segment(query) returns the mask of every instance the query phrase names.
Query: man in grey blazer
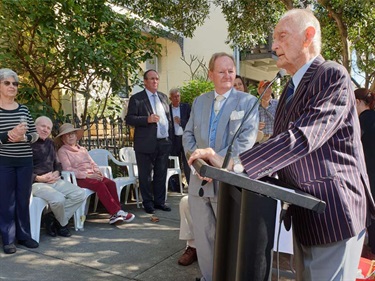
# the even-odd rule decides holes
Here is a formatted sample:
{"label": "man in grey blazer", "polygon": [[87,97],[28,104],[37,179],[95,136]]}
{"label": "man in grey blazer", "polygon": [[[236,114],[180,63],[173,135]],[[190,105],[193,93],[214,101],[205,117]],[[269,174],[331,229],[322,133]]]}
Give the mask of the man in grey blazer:
{"label": "man in grey blazer", "polygon": [[[294,206],[289,209],[292,219],[294,235],[294,251],[296,259],[296,280],[355,280],[365,234],[366,223],[375,209],[369,186],[360,138],[361,134],[356,109],[356,104],[350,77],[345,68],[335,62],[325,61],[320,54],[321,46],[320,24],[311,11],[296,9],[287,12],[275,27],[273,49],[278,57],[277,66],[284,69],[292,76],[281,96],[275,118],[274,135],[267,141],[241,154],[240,158],[249,177],[255,179],[276,173],[280,179],[290,186],[299,189],[325,201],[327,205],[325,213],[319,214]],[[197,152],[189,161],[199,158],[206,159],[219,166],[222,158],[211,150]]]}
{"label": "man in grey blazer", "polygon": [[[243,118],[248,110],[254,107],[252,114],[250,114],[234,143],[233,150],[233,155],[238,155],[239,152],[244,151],[252,147],[256,139],[258,127],[258,114],[257,107],[253,106],[257,101],[254,96],[242,92],[236,91],[233,87],[236,73],[235,69],[235,65],[233,57],[225,53],[216,53],[212,57],[209,63],[209,78],[214,83],[215,91],[204,94],[196,98],[193,103],[190,118],[186,126],[183,136],[183,145],[186,152],[193,152],[197,149],[210,147],[220,155],[225,156],[229,144],[232,140],[234,134],[238,130]],[[191,173],[189,185],[189,202],[193,225],[194,233],[199,265],[203,276],[200,280],[212,281],[214,241],[215,237],[217,202],[218,183],[214,181],[205,185],[200,193],[202,180],[196,175]],[[220,102],[216,101],[222,99]]]}

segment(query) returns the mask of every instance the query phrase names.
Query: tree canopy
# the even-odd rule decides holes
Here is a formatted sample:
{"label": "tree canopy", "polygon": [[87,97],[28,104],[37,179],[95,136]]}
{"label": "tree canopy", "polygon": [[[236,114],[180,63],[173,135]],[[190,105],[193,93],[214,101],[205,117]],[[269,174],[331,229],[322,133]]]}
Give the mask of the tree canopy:
{"label": "tree canopy", "polygon": [[351,1],[337,0],[306,0],[302,1],[284,0],[237,0],[233,1],[221,0],[216,0],[215,3],[221,5],[224,14],[229,25],[229,40],[233,45],[237,45],[243,48],[251,48],[260,43],[265,43],[274,26],[280,17],[286,10],[294,8],[303,8],[310,7],[314,12],[321,24],[322,32],[322,53],[325,58],[337,61],[345,66],[350,73],[353,64],[352,55],[353,50],[357,53],[357,64],[358,70],[365,74],[365,86],[367,87],[374,82],[375,70],[375,62],[373,61],[374,47],[373,38],[375,34],[375,19],[374,0],[355,0]]}
{"label": "tree canopy", "polygon": [[220,7],[228,23],[228,43],[243,49],[252,48],[258,45],[266,43],[275,25],[283,13],[289,9],[310,7],[321,22],[323,47],[322,53],[325,58],[335,60],[342,64],[351,72],[353,62],[352,57],[353,50],[357,53],[357,60],[355,69],[363,74],[366,81],[366,87],[373,83],[375,74],[375,63],[373,59],[374,49],[373,39],[375,31],[375,12],[374,8],[375,0],[354,0],[350,1],[340,0],[218,0],[171,0],[167,1],[157,0],[153,1],[145,0],[116,0],[116,2],[129,7],[142,16],[149,17],[181,32],[185,36],[191,37],[196,27],[203,23],[208,14],[210,3]]}
{"label": "tree canopy", "polygon": [[122,85],[126,85],[129,80],[134,81],[139,70],[139,64],[159,52],[159,46],[156,42],[155,35],[152,30],[145,34],[145,25],[141,20],[128,14],[121,14],[113,11],[106,0],[2,0],[0,4],[0,61],[1,65],[14,69],[18,74],[23,76],[25,82],[36,89],[35,97],[42,103],[51,106],[53,101],[52,91],[64,89],[74,93],[81,93],[86,97],[85,102],[89,100],[93,83],[98,80],[106,81],[112,85],[112,90],[126,91]]}
{"label": "tree canopy", "polygon": [[[110,85],[107,89],[106,98],[114,93],[126,92],[128,86],[132,86],[140,69],[139,65],[159,52],[160,47],[156,42],[157,37],[174,35],[192,37],[197,26],[201,25],[209,15],[210,5],[220,6],[228,23],[228,41],[231,45],[246,49],[266,42],[280,16],[287,10],[292,8],[311,7],[321,23],[323,44],[322,54],[327,59],[332,59],[341,63],[350,71],[353,65],[352,55],[355,50],[357,60],[354,68],[364,73],[367,87],[373,83],[375,74],[374,49],[375,17],[374,0],[248,0],[106,0],[1,0],[0,5],[0,64],[4,67],[10,67],[20,74],[29,87],[23,87],[26,99],[36,98],[41,105],[52,105],[53,102],[58,103],[59,99],[53,100],[53,91],[64,89],[74,94],[81,93],[85,98],[85,104],[91,98],[95,81],[102,81]],[[111,4],[124,7],[123,12],[113,11]]]}

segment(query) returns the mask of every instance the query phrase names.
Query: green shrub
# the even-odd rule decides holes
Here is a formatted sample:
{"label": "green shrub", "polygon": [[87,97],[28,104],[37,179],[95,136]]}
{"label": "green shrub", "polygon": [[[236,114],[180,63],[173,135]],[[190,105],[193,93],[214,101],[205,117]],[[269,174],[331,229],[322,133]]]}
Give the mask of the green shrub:
{"label": "green shrub", "polygon": [[192,80],[188,82],[184,83],[184,85],[180,88],[181,98],[181,102],[188,103],[191,105],[196,97],[204,93],[214,90],[214,86],[212,82],[201,79],[195,79],[197,80]]}

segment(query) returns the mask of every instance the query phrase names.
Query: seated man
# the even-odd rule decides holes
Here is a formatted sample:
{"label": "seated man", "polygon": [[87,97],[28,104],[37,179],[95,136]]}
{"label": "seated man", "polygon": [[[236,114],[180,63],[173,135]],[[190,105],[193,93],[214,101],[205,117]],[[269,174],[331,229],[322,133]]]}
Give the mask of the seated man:
{"label": "seated man", "polygon": [[33,196],[41,198],[47,201],[52,212],[46,214],[44,218],[47,234],[53,237],[57,235],[70,238],[71,234],[67,226],[69,220],[85,199],[85,194],[84,190],[75,185],[61,179],[60,175],[61,169],[61,165],[57,160],[54,142],[49,138],[52,128],[52,122],[48,117],[42,116],[35,120],[36,129],[39,135],[39,139],[31,145],[33,152],[33,179],[32,192]]}

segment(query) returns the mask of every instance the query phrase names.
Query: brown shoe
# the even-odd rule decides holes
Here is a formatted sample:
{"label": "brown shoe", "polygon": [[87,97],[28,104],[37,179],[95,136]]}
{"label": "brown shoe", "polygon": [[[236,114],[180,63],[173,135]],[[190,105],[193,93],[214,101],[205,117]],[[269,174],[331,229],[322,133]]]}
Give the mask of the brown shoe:
{"label": "brown shoe", "polygon": [[197,261],[197,256],[196,249],[189,246],[188,246],[185,251],[183,255],[179,258],[178,263],[179,264],[185,266],[187,266],[191,264],[195,261]]}

